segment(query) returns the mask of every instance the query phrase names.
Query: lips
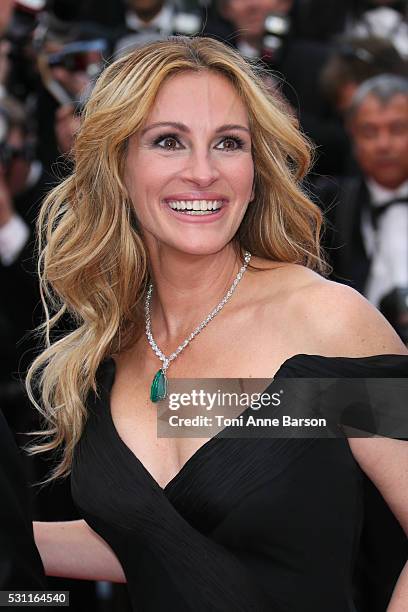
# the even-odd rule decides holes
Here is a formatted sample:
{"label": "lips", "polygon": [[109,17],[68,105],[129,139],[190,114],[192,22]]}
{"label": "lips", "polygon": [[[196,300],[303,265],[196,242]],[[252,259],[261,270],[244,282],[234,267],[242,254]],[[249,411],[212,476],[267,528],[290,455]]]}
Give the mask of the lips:
{"label": "lips", "polygon": [[218,192],[195,192],[183,192],[171,194],[162,199],[166,203],[172,201],[197,201],[201,200],[212,201],[219,201],[226,202],[230,199],[226,195]]}
{"label": "lips", "polygon": [[223,204],[223,200],[172,200],[167,202],[167,205],[172,209],[185,214],[196,215],[205,215],[216,214]]}
{"label": "lips", "polygon": [[207,217],[218,216],[221,210],[227,201],[224,195],[212,193],[197,193],[193,194],[178,194],[164,198],[164,203],[174,212],[180,216],[199,217]]}
{"label": "lips", "polygon": [[209,223],[217,220],[223,216],[226,208],[227,201],[225,197],[213,199],[205,198],[186,198],[178,194],[170,198],[166,198],[163,202],[166,210],[173,216],[182,221],[193,223]]}

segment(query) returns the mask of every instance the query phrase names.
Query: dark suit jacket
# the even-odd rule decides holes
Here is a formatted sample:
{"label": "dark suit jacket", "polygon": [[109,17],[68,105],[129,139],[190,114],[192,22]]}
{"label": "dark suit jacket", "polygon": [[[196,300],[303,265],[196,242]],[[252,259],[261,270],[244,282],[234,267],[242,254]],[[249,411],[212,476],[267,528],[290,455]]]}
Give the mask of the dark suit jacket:
{"label": "dark suit jacket", "polygon": [[361,230],[361,223],[363,211],[370,208],[369,194],[365,182],[361,176],[338,179],[325,177],[318,180],[312,188],[315,194],[315,199],[325,214],[327,226],[323,240],[330,262],[333,267],[332,280],[351,286],[363,294],[370,269],[370,258],[366,251]]}
{"label": "dark suit jacket", "polygon": [[44,572],[41,560],[33,538],[29,498],[22,465],[18,450],[4,417],[0,409],[0,487],[1,493],[0,516],[0,590],[10,590],[14,589],[27,590],[43,590],[47,588]]}
{"label": "dark suit jacket", "polygon": [[36,273],[36,263],[34,257],[34,230],[40,199],[46,189],[41,179],[35,186],[14,200],[16,210],[27,224],[30,232],[27,242],[17,258],[10,266],[4,266],[0,261],[0,405],[13,431],[26,431],[36,426],[30,418],[35,411],[27,406],[25,390],[21,378],[35,355],[36,342],[33,337],[28,335],[40,322],[41,311],[38,279]]}

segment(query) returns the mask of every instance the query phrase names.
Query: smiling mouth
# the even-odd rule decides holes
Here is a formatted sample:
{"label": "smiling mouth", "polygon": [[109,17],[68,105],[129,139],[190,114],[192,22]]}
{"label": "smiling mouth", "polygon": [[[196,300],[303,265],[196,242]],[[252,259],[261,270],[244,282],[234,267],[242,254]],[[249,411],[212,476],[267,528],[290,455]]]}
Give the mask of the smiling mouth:
{"label": "smiling mouth", "polygon": [[218,214],[223,205],[223,200],[173,200],[171,201],[167,201],[167,205],[173,210],[183,214],[195,216],[206,216]]}

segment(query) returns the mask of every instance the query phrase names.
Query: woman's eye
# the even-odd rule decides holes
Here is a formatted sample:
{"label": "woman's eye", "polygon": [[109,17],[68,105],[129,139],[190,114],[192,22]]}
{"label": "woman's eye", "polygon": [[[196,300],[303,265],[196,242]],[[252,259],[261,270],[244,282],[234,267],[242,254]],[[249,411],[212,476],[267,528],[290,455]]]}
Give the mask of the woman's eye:
{"label": "woman's eye", "polygon": [[177,146],[180,145],[179,141],[176,137],[172,136],[159,136],[159,137],[155,139],[154,144],[158,146],[163,149],[171,151],[176,149],[180,147]]}
{"label": "woman's eye", "polygon": [[[160,135],[154,140],[153,144],[158,147],[167,151],[171,151],[178,150],[184,148],[179,139],[176,135]],[[243,148],[244,143],[239,137],[224,137],[216,146],[216,148],[226,151],[234,151]]]}
{"label": "woman's eye", "polygon": [[243,142],[240,138],[236,137],[227,137],[222,140],[217,147],[219,147],[223,150],[233,151],[234,150],[240,149],[242,148],[244,143]]}

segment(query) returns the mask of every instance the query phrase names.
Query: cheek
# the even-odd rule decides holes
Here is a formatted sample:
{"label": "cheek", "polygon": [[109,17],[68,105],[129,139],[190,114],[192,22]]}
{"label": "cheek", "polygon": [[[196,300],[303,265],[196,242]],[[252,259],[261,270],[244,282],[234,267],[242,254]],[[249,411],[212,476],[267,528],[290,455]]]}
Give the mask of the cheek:
{"label": "cheek", "polygon": [[376,149],[375,144],[366,142],[360,142],[355,145],[355,153],[358,160],[362,165],[366,165],[370,163],[374,154]]}
{"label": "cheek", "polygon": [[148,155],[140,155],[127,162],[125,178],[125,182],[132,199],[137,199],[141,202],[146,195],[158,190],[165,181],[171,170],[166,160],[158,159]]}
{"label": "cheek", "polygon": [[407,161],[408,153],[408,136],[403,135],[400,139],[398,139],[397,145],[398,149],[404,157],[406,162]]}
{"label": "cheek", "polygon": [[231,166],[226,170],[226,174],[228,174],[228,179],[230,184],[236,193],[244,197],[251,193],[254,179],[254,167],[252,158],[247,159],[249,160],[241,161]]}
{"label": "cheek", "polygon": [[254,167],[252,162],[247,169],[246,182],[246,189],[251,198],[254,187],[254,178],[255,180]]}

